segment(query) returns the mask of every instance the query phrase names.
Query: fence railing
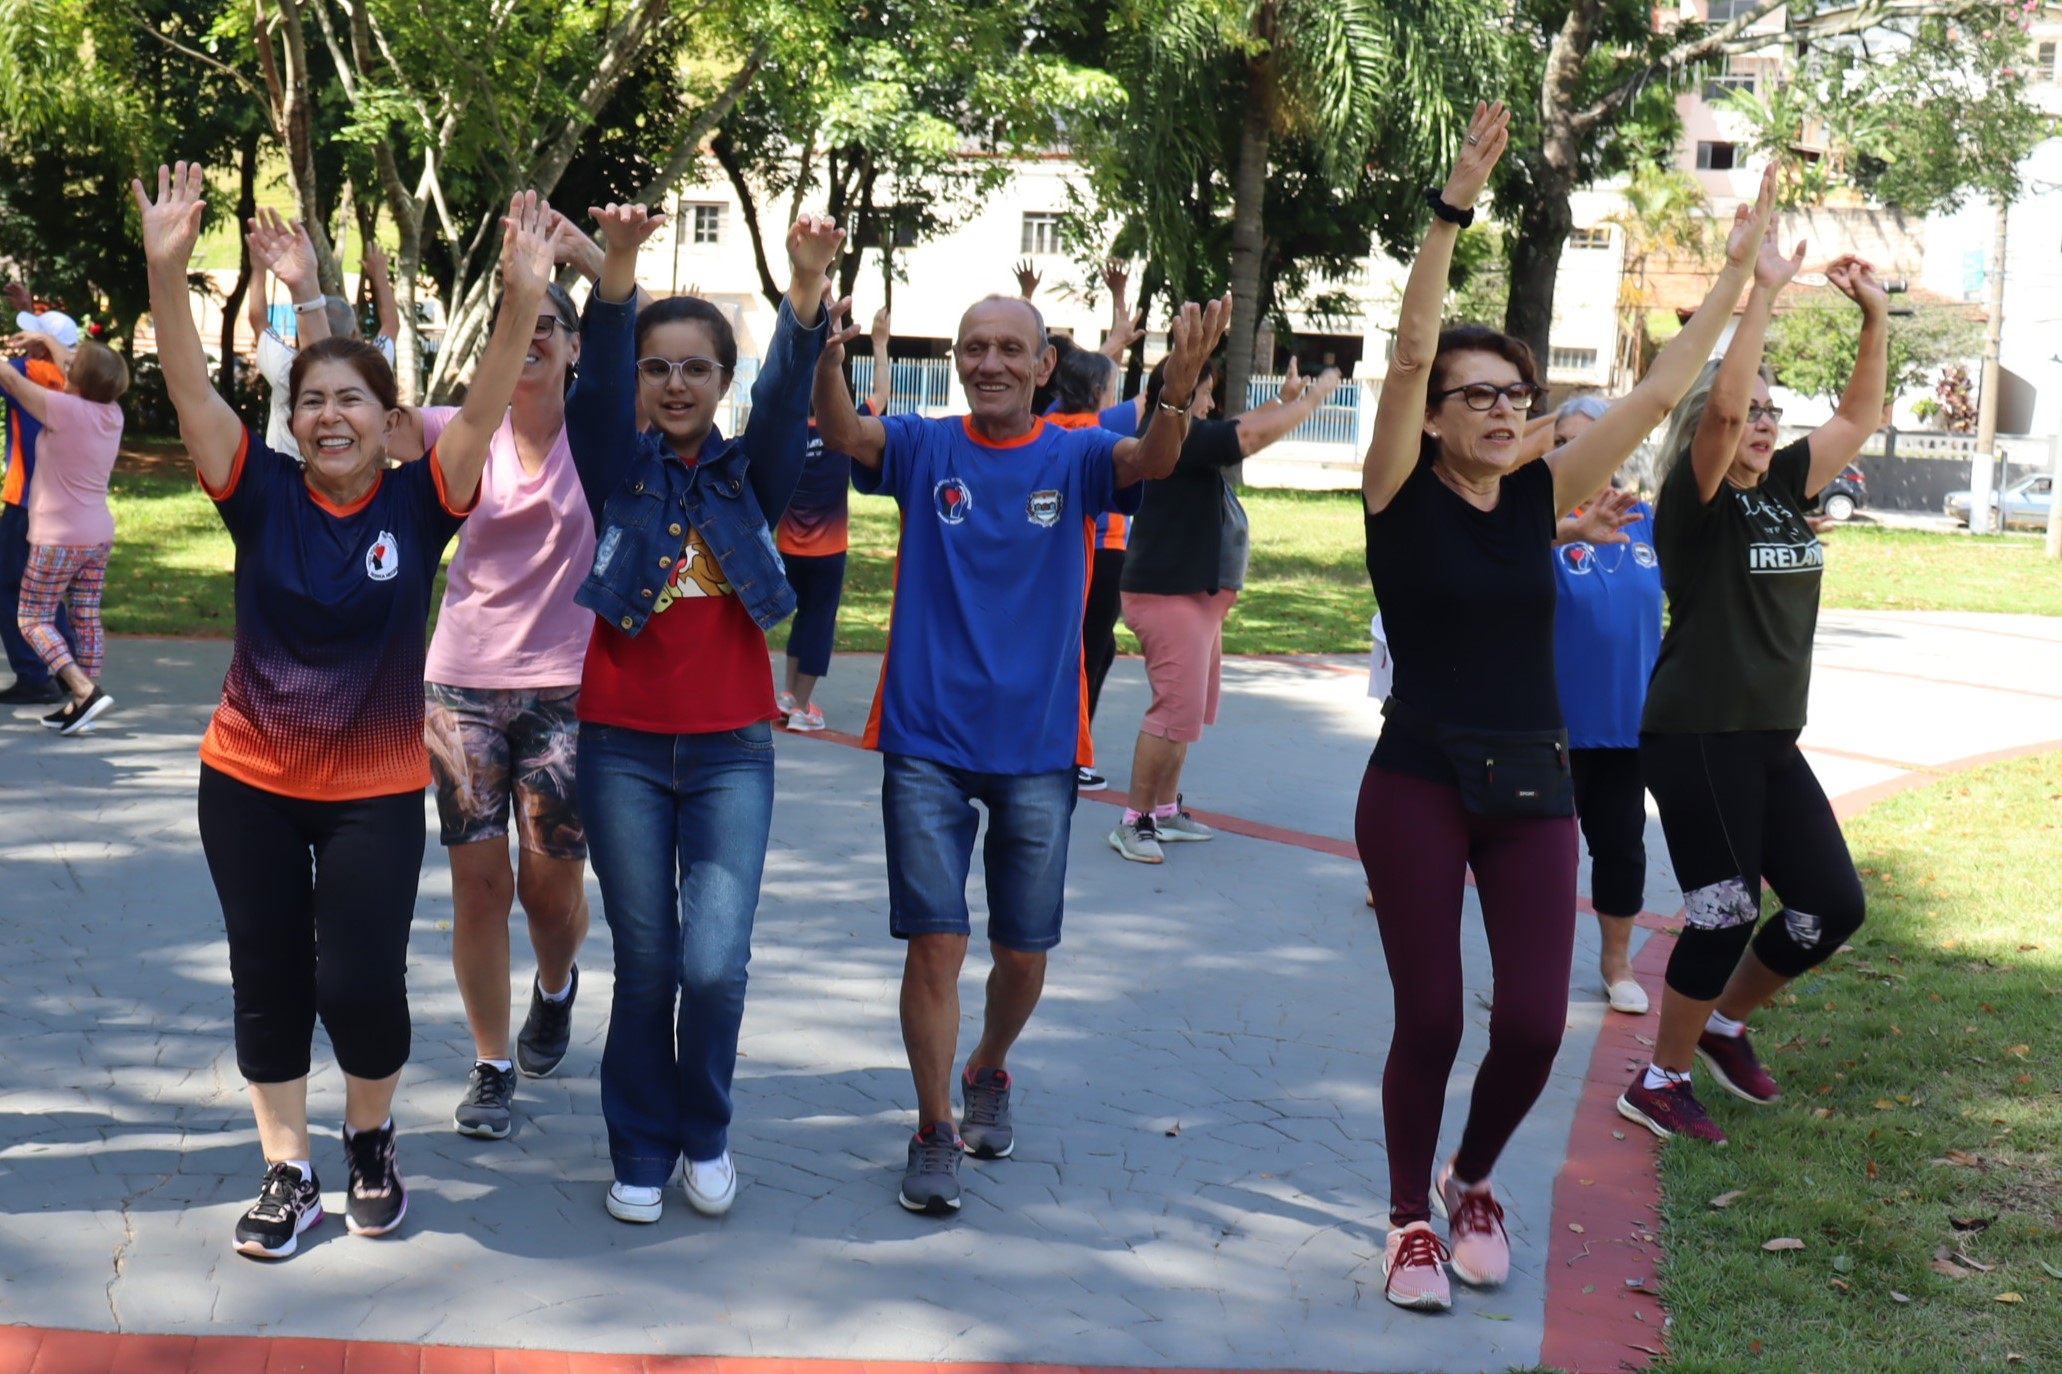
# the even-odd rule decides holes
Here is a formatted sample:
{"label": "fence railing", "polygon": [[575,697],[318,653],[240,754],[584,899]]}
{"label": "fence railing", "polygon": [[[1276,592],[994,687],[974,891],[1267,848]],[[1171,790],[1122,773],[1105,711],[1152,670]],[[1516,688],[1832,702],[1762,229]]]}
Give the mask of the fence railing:
{"label": "fence railing", "polygon": [[[1354,447],[1360,444],[1362,411],[1368,404],[1363,388],[1358,382],[1348,382],[1341,385],[1316,412],[1285,437],[1285,442],[1336,444]],[[1246,409],[1252,409],[1273,400],[1279,391],[1283,380],[1281,375],[1257,375],[1249,378]]]}
{"label": "fence railing", "polygon": [[[891,359],[889,412],[929,413],[950,408],[952,376],[950,359]],[[868,355],[850,359],[851,384],[856,398],[864,398],[874,386],[876,360]]]}
{"label": "fence railing", "polygon": [[[1967,463],[1978,453],[1976,436],[1935,431],[1898,429],[1876,431],[1864,442],[1860,456],[1908,459],[1943,459]],[[2009,463],[2045,469],[2054,459],[2056,439],[2041,436],[1997,435],[1993,452]],[[1809,426],[1782,426],[1779,435],[1785,444],[1810,434]]]}

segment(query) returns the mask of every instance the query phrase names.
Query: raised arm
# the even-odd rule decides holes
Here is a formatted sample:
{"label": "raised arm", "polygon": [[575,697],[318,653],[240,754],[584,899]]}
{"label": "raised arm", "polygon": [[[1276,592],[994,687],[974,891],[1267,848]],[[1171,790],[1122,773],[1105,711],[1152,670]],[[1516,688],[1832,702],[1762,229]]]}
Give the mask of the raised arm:
{"label": "raised arm", "polygon": [[892,363],[889,352],[891,340],[891,320],[889,307],[883,306],[876,313],[873,319],[871,333],[874,361],[873,380],[869,401],[874,416],[885,416],[892,396]]}
{"label": "raised arm", "polygon": [[1697,311],[1658,355],[1642,380],[1577,438],[1544,459],[1553,473],[1556,514],[1565,514],[1596,491],[1679,402],[1714,349],[1755,266],[1758,253],[1774,215],[1777,166],[1773,162],[1765,172],[1755,207],[1738,206],[1727,245],[1725,266]]}
{"label": "raised arm", "polygon": [[[11,365],[0,363],[0,393],[4,393],[9,401],[18,405],[39,423],[48,423],[47,388],[30,378],[22,371]],[[62,370],[68,359],[57,351],[63,347],[55,340],[39,334],[38,339],[53,351],[53,361]],[[24,342],[24,336],[18,335],[8,341],[11,346],[20,347]]]}
{"label": "raised arm", "polygon": [[861,328],[847,318],[851,300],[845,297],[828,307],[830,332],[817,362],[812,385],[812,405],[820,435],[827,450],[843,453],[864,466],[877,470],[885,455],[886,429],[879,418],[858,413],[844,375],[845,345],[860,334]]}
{"label": "raised arm", "polygon": [[254,262],[277,277],[292,299],[296,315],[295,348],[304,348],[331,335],[313,245],[300,221],[285,221],[276,210],[262,209],[249,221],[247,238]]}
{"label": "raised arm", "polygon": [[1170,346],[1157,409],[1146,417],[1146,430],[1137,438],[1120,440],[1113,451],[1114,483],[1120,489],[1140,481],[1165,478],[1175,470],[1188,432],[1196,382],[1204,364],[1222,340],[1232,319],[1230,293],[1201,307],[1192,301],[1184,304],[1175,314],[1170,327]]}
{"label": "raised arm", "polygon": [[[1236,418],[1241,455],[1250,456],[1285,437],[1317,412],[1342,383],[1342,373],[1336,368],[1327,368],[1315,379],[1307,383],[1292,374],[1297,362],[1291,358],[1292,377],[1286,378],[1276,403],[1245,412]],[[1292,393],[1291,381],[1296,382]]]}
{"label": "raised arm", "polygon": [[[570,220],[556,211],[552,211],[552,229],[555,261],[558,265],[570,267],[592,284],[598,284],[604,263],[604,252],[602,246]],[[657,299],[640,284],[636,286],[636,309],[641,310]],[[690,286],[689,295],[699,295],[699,289]]]}
{"label": "raised arm", "polygon": [[802,214],[791,227],[785,240],[791,271],[791,283],[777,318],[776,328],[751,389],[752,412],[741,443],[747,462],[746,475],[765,520],[776,524],[790,504],[801,477],[814,384],[814,370],[828,330],[826,316],[832,288],[827,275],[846,236],[828,215]]}
{"label": "raised arm", "polygon": [[199,163],[180,162],[158,169],[158,195],[153,201],[139,179],[131,182],[140,213],[158,358],[169,398],[178,416],[181,436],[203,482],[217,492],[228,486],[244,436],[244,427],[231,406],[214,390],[202,341],[192,315],[187,275],[205,209],[203,172]]}
{"label": "raised arm", "polygon": [[1878,280],[1872,265],[1849,254],[1833,262],[1825,272],[1830,283],[1855,302],[1863,314],[1855,368],[1834,415],[1809,435],[1810,467],[1806,496],[1818,493],[1859,453],[1864,442],[1880,427],[1887,385],[1888,363],[1887,293]]}
{"label": "raised arm", "polygon": [[1143,311],[1135,320],[1127,307],[1128,267],[1123,261],[1114,259],[1105,263],[1102,273],[1103,280],[1111,295],[1111,322],[1108,334],[1099,352],[1119,362],[1131,346],[1144,336]]}
{"label": "raised arm", "polygon": [[249,284],[246,306],[248,323],[250,327],[254,346],[256,341],[270,326],[268,288],[269,274],[261,263],[253,255],[251,280]]}
{"label": "raised arm", "polygon": [[371,293],[375,306],[377,335],[398,342],[400,334],[399,311],[389,275],[389,261],[377,243],[368,239],[362,255],[361,270],[369,279]]}
{"label": "raised arm", "polygon": [[605,249],[600,270],[596,277],[596,295],[600,300],[614,304],[630,302],[637,291],[636,270],[639,249],[664,220],[666,212],[663,208],[649,209],[643,205],[611,203],[604,207],[590,207],[589,212],[601,226]]}
{"label": "raised arm", "polygon": [[475,499],[491,442],[513,397],[552,272],[553,248],[546,221],[550,209],[532,190],[515,194],[504,219],[504,241],[501,261],[502,305],[496,324],[470,380],[464,404],[440,434],[430,456],[442,478],[445,498],[452,510],[469,510]]}
{"label": "raised arm", "polygon": [[[1435,214],[1411,270],[1401,303],[1392,356],[1378,405],[1373,435],[1363,463],[1363,494],[1367,511],[1380,514],[1401,488],[1416,464],[1454,248],[1460,226]],[[1508,142],[1509,113],[1502,103],[1477,104],[1465,136],[1465,142],[1439,198],[1454,211],[1470,211]]]}
{"label": "raised arm", "polygon": [[1018,282],[1021,298],[1027,301],[1031,300],[1042,279],[1031,260],[1027,257],[1019,260],[1013,268],[1013,274]]}

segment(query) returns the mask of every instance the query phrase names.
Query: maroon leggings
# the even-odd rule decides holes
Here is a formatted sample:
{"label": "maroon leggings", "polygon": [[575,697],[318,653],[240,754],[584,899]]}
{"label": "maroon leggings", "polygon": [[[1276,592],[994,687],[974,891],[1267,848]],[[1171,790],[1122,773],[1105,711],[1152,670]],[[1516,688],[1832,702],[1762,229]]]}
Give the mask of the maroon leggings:
{"label": "maroon leggings", "polygon": [[1466,1021],[1460,936],[1466,869],[1474,869],[1495,976],[1488,1051],[1478,1071],[1455,1169],[1468,1182],[1485,1179],[1546,1083],[1565,1028],[1576,911],[1577,842],[1574,819],[1476,818],[1461,808],[1458,790],[1369,763],[1356,812],[1356,840],[1373,898],[1395,1001],[1395,1026],[1383,1081],[1383,1111],[1391,1184],[1391,1220],[1396,1226],[1430,1218],[1429,1191],[1448,1082]]}

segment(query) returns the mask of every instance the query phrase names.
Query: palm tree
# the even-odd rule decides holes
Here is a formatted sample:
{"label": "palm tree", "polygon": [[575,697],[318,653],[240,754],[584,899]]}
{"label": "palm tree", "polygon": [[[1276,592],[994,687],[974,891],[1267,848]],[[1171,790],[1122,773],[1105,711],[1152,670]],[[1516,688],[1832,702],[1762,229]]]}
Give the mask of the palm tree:
{"label": "palm tree", "polygon": [[1650,260],[1699,261],[1709,256],[1714,224],[1708,199],[1695,178],[1677,169],[1647,164],[1635,169],[1623,191],[1623,208],[1606,219],[1624,234],[1625,247],[1618,303],[1621,349],[1612,380],[1616,390],[1635,382],[1645,360],[1648,311],[1657,304],[1657,296],[1647,280]]}

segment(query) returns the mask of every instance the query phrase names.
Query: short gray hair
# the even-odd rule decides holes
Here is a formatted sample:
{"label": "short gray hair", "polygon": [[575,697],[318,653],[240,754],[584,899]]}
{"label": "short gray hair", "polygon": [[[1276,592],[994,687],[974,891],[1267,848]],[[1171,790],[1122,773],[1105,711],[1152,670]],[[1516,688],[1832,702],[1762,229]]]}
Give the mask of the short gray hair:
{"label": "short gray hair", "polygon": [[355,339],[361,337],[361,326],[356,312],[349,301],[342,297],[333,295],[324,295],[323,301],[332,337]]}
{"label": "short gray hair", "polygon": [[1554,417],[1556,425],[1564,418],[1581,417],[1594,421],[1601,418],[1609,407],[1609,403],[1601,396],[1590,394],[1571,398],[1555,410]]}

